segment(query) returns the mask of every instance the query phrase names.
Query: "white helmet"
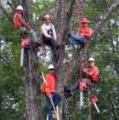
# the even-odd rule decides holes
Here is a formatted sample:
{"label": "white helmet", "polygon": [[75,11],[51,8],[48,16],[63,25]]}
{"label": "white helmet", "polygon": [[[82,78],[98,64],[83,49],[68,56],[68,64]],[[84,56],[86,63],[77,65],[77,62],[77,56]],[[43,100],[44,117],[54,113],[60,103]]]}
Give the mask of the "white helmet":
{"label": "white helmet", "polygon": [[94,62],[96,60],[92,57],[90,57],[88,61],[93,61]]}
{"label": "white helmet", "polygon": [[20,5],[19,4],[16,8],[16,10],[20,10],[23,11],[24,10],[22,6]]}
{"label": "white helmet", "polygon": [[54,69],[55,68],[54,65],[52,65],[52,64],[48,66],[49,71],[50,69]]}

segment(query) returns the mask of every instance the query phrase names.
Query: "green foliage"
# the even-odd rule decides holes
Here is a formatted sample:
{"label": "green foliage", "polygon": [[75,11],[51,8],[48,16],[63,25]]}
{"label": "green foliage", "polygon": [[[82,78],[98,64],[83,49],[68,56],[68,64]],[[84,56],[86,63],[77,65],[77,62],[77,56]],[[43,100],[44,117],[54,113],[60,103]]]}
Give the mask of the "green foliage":
{"label": "green foliage", "polygon": [[[119,27],[117,24],[116,26],[116,21],[118,21],[118,15],[115,11],[115,13],[112,13],[107,22],[106,25],[101,31],[100,35],[97,36],[97,37],[94,42],[90,44],[87,49],[88,53],[89,53],[96,58],[96,63],[98,66],[100,70],[100,78],[99,83],[97,86],[98,104],[100,111],[101,109],[101,114],[97,114],[96,109],[93,107],[92,111],[94,119],[95,120],[100,120],[115,119],[119,119],[118,116],[119,113],[118,112],[119,107],[118,105],[119,97],[118,97],[119,83],[118,77],[119,77],[118,65],[119,63],[119,54],[118,44],[114,44],[114,40],[115,41],[117,42],[119,37]],[[95,27],[95,25],[98,21],[100,17],[100,14],[106,6],[105,7],[104,1],[100,0],[99,0],[95,2],[91,1],[87,1],[87,2],[85,10],[85,16],[88,16],[91,22],[91,26],[94,27]],[[87,119],[88,115],[89,115],[88,110],[87,108],[80,111],[78,107],[76,107],[75,113],[77,117],[76,120],[80,119],[81,120]],[[112,26],[110,22],[110,21],[112,18],[115,22]],[[75,71],[73,74],[73,79],[75,79],[76,73]],[[74,95],[78,96],[77,94]]]}
{"label": "green foliage", "polygon": [[[87,51],[96,58],[97,64],[100,69],[100,81],[97,88],[98,90],[98,98],[99,100],[98,105],[101,111],[100,115],[97,114],[93,106],[93,114],[95,119],[98,120],[103,120],[112,119],[114,120],[119,119],[118,114],[119,116],[119,104],[118,106],[119,98],[118,94],[119,88],[119,79],[118,81],[119,73],[119,54],[118,44],[114,45],[112,41],[117,41],[119,34],[119,26],[115,25],[110,25],[110,21],[109,19],[106,25],[102,31],[99,37],[97,37],[95,41],[95,45],[89,45],[89,49],[88,47]],[[4,16],[3,16],[1,17],[0,18],[0,34],[1,40],[4,40],[5,44],[1,51],[0,52],[0,57],[5,58],[0,61],[0,120],[23,120],[22,116],[23,116],[24,109],[23,92],[22,85],[20,77],[21,76],[19,62],[20,50],[19,43],[19,39],[20,39],[18,31],[14,28],[10,21]],[[105,6],[104,1],[102,0],[96,0],[95,4],[93,1],[87,0],[86,5],[85,12],[86,16],[90,17],[92,27],[95,27],[95,23],[99,20],[99,15],[103,10]],[[44,14],[46,11],[50,3],[52,4],[54,2],[47,0],[38,0],[33,4],[32,9],[34,14],[38,17]],[[89,115],[87,108],[83,110],[79,110],[76,103],[78,100],[79,93],[75,91],[74,98],[75,110],[76,120],[82,120],[87,119],[88,113]],[[70,82],[74,82],[77,79],[78,75],[78,69],[80,69],[76,66],[73,70],[72,75],[72,81]],[[39,62],[39,71],[43,71],[45,74],[47,71],[47,65]],[[110,19],[113,19],[118,21],[117,13],[115,11],[110,17]],[[46,113],[45,102],[43,102],[44,114],[45,115]],[[45,101],[45,99],[42,94],[41,97],[41,101]],[[72,21],[71,25],[76,26],[76,22]],[[35,19],[36,23],[37,19]]]}
{"label": "green foliage", "polygon": [[[24,104],[23,91],[21,78],[22,74],[21,73],[21,69],[19,64],[20,54],[20,44],[19,46],[20,40],[19,31],[16,29],[14,27],[11,21],[8,20],[6,16],[0,16],[0,27],[1,25],[0,34],[0,38],[4,43],[0,52],[1,57],[0,60],[1,60],[0,63],[0,120],[23,120],[24,109],[25,105]],[[44,13],[44,12],[47,8],[50,2],[51,3],[54,1],[46,1],[42,0],[44,1],[37,1],[37,2],[33,4],[32,8],[33,12],[35,15],[35,17],[38,17]],[[39,71],[43,71],[45,74],[47,71],[47,65],[40,63],[39,64]],[[43,106],[44,110],[45,112],[46,110],[45,105],[45,101]],[[42,94],[41,96],[41,100],[44,101],[44,98]],[[36,23],[37,19],[34,19],[35,21]],[[9,16],[11,14],[10,12]],[[47,112],[43,113],[46,114],[46,113]]]}
{"label": "green foliage", "polygon": [[2,38],[6,40],[6,42],[14,42],[15,45],[16,43],[16,41],[17,43],[19,39],[18,35],[18,31],[16,30],[11,22],[12,21],[10,21],[5,17],[0,17],[0,24],[1,28],[0,35]]}
{"label": "green foliage", "polygon": [[18,33],[13,26],[9,20],[4,16],[2,17],[0,17],[0,25],[1,27],[0,34],[2,42],[4,41],[4,44],[2,44],[2,48],[0,54],[1,52],[1,59],[2,57],[0,64],[0,98],[1,102],[0,107],[0,119],[3,120],[22,120],[22,115],[24,108],[23,103],[22,92],[20,88],[21,88],[21,81],[19,76],[20,74],[19,57],[20,52],[19,47],[19,38],[20,40]]}

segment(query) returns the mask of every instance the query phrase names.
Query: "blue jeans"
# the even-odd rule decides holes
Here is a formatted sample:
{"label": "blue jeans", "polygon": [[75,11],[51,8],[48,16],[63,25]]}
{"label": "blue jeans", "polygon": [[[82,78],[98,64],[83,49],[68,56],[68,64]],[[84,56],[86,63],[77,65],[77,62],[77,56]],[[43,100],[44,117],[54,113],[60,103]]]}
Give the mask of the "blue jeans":
{"label": "blue jeans", "polygon": [[82,36],[78,34],[79,35],[75,34],[70,34],[69,40],[71,44],[78,44],[78,43],[83,46],[84,46],[84,45],[86,41],[86,39]]}
{"label": "blue jeans", "polygon": [[79,85],[79,81],[78,81],[73,84],[69,86],[69,90],[72,92],[78,89]]}
{"label": "blue jeans", "polygon": [[[48,120],[53,120],[52,111],[53,113],[53,108],[50,97],[46,97],[48,109],[47,113],[48,111]],[[56,92],[52,93],[51,92],[51,96],[54,104],[56,106],[61,102],[62,98],[60,94]]]}

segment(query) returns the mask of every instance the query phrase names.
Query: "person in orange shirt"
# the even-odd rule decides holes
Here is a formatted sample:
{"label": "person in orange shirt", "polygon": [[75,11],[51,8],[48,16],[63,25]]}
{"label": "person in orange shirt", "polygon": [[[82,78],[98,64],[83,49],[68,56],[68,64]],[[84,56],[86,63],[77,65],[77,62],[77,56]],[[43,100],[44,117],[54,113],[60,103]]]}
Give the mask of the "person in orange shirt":
{"label": "person in orange shirt", "polygon": [[89,57],[89,66],[88,67],[83,69],[83,74],[86,74],[84,75],[90,79],[92,83],[96,83],[99,79],[99,70],[97,66],[96,67],[95,59],[91,57],[90,59]]}
{"label": "person in orange shirt", "polygon": [[48,120],[53,120],[53,114],[52,116],[53,108],[51,101],[51,97],[52,98],[54,105],[55,106],[56,106],[60,103],[62,99],[61,95],[57,92],[56,91],[56,85],[57,77],[55,73],[55,69],[53,65],[51,65],[53,64],[49,65],[48,69],[49,71],[44,77],[46,81],[46,83],[43,83],[41,86],[41,92],[45,94],[46,95],[46,99],[48,108]]}
{"label": "person in orange shirt", "polygon": [[76,33],[77,34],[72,34],[68,33],[68,38],[71,44],[80,44],[81,47],[84,47],[88,40],[90,40],[91,37],[93,33],[93,31],[91,27],[89,27],[89,20],[85,17],[80,20],[80,24],[78,29]]}
{"label": "person in orange shirt", "polygon": [[22,6],[20,5],[19,4],[16,8],[15,15],[14,13],[13,19],[13,23],[16,29],[17,28],[19,30],[21,37],[25,36],[23,35],[27,33],[30,37],[31,35],[32,41],[35,41],[33,42],[38,43],[38,40],[35,32],[31,27],[29,24],[29,23],[26,22],[24,18],[24,10]]}
{"label": "person in orange shirt", "polygon": [[30,27],[23,17],[24,15],[24,10],[22,6],[20,5],[19,4],[16,8],[15,15],[14,13],[13,19],[13,23],[15,27],[21,31],[25,31],[26,29],[30,30],[31,28]]}
{"label": "person in orange shirt", "polygon": [[[68,86],[70,87],[65,87],[64,95],[65,93],[66,97],[70,97],[71,96],[71,92],[72,92],[78,89],[79,91],[80,89],[79,90],[80,86],[80,80],[84,85],[85,83],[84,87],[86,88],[88,84],[89,85],[94,84],[94,85],[98,82],[99,78],[99,70],[97,66],[96,67],[95,59],[91,57],[90,57],[88,61],[89,62],[89,66],[85,68],[82,70],[82,75],[83,73],[81,80],[80,78],[78,82],[77,80],[73,85]],[[90,83],[91,81],[91,84]]]}

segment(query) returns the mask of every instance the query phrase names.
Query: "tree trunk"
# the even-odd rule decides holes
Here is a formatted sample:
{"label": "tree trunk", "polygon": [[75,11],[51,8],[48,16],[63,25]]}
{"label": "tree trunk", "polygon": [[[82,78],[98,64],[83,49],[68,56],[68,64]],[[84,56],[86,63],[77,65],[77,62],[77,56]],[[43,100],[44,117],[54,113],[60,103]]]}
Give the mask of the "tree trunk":
{"label": "tree trunk", "polygon": [[[65,44],[64,46],[65,42],[67,33],[67,27],[69,27],[69,23],[74,12],[72,11],[75,9],[73,9],[76,4],[77,6],[77,2],[80,0],[70,0],[72,1],[64,0],[59,0],[57,1],[58,3],[57,2],[58,7],[57,20],[58,25],[57,23],[58,37],[59,37],[58,41],[60,41],[60,50],[58,51],[59,53],[59,58],[57,62],[55,62],[55,64],[57,68],[57,72],[59,81],[58,84],[58,90],[60,91],[67,81],[67,80],[69,77],[67,73],[65,72],[67,72],[64,66],[66,65],[63,63],[64,59],[65,51]],[[72,98],[68,98],[70,99],[64,99],[63,102],[63,120],[74,120],[73,115],[73,110],[69,108],[72,108],[72,102],[73,104]]]}
{"label": "tree trunk", "polygon": [[[38,76],[36,66],[37,68],[36,63],[36,59],[31,59],[35,56],[36,56],[36,55],[33,50],[31,45],[30,49],[26,49],[24,53],[25,54],[24,59],[25,57],[23,72],[23,83],[24,91],[25,103],[26,117],[25,115],[26,120],[38,120],[42,119],[41,114],[42,113],[40,109],[40,105],[39,104],[40,102],[38,98],[39,91],[38,87],[39,88]],[[35,62],[33,61],[35,60]]]}
{"label": "tree trunk", "polygon": [[[29,49],[25,49],[24,54],[24,56],[25,60],[24,58],[23,74],[24,95],[25,99],[26,120],[43,120],[41,113],[42,113],[41,108],[39,104],[40,104],[40,100],[38,99],[39,91],[39,81],[38,68],[37,70],[38,65],[38,61],[36,47],[35,49],[34,44],[35,43],[31,44]],[[27,14],[26,18],[28,22],[30,20],[31,23],[32,19],[32,14],[31,10],[32,0],[23,0],[23,5],[26,11],[26,16]]]}

